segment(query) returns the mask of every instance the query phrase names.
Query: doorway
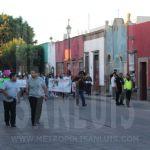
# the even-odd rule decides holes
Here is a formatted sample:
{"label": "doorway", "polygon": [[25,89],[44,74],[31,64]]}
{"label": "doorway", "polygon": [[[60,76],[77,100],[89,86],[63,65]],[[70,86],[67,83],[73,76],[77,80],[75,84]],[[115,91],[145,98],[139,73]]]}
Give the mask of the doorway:
{"label": "doorway", "polygon": [[140,62],[140,99],[143,100],[147,100],[147,63],[145,62]]}
{"label": "doorway", "polygon": [[94,53],[94,57],[93,60],[94,58],[93,63],[93,69],[94,77],[93,75],[94,79],[94,83],[97,88],[99,85],[99,53]]}

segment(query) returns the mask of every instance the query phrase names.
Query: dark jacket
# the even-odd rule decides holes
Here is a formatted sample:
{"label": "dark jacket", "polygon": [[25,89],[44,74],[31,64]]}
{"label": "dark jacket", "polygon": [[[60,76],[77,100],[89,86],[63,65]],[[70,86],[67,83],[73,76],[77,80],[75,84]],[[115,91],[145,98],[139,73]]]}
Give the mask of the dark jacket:
{"label": "dark jacket", "polygon": [[82,92],[85,88],[85,83],[84,79],[80,78],[82,79],[79,79],[78,84],[80,92],[81,90]]}
{"label": "dark jacket", "polygon": [[122,79],[118,76],[117,75],[115,82],[116,80],[116,87],[118,91],[118,92],[122,92],[122,87],[123,83],[122,85]]}

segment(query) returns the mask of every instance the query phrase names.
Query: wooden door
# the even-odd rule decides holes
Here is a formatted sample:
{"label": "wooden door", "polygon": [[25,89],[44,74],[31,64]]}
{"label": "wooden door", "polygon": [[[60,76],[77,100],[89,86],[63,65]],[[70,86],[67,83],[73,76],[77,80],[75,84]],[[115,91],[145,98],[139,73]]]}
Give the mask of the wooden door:
{"label": "wooden door", "polygon": [[146,100],[147,98],[147,63],[145,62],[141,62],[140,65],[140,99],[142,100]]}

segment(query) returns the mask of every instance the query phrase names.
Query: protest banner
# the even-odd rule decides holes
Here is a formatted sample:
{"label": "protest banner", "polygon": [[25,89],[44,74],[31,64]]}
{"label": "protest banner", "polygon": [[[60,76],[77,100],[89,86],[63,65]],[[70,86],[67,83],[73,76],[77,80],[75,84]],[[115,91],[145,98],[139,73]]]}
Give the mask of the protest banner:
{"label": "protest banner", "polygon": [[71,79],[49,79],[49,88],[48,86],[49,91],[59,92],[66,93],[71,93]]}

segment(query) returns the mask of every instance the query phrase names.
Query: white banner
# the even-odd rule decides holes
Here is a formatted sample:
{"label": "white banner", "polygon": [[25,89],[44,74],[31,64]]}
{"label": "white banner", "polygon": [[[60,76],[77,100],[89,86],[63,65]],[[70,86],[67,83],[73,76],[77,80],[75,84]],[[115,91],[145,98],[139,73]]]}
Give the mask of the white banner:
{"label": "white banner", "polygon": [[49,79],[49,88],[48,86],[49,91],[60,92],[66,93],[70,93],[71,91],[71,80],[69,79]]}

